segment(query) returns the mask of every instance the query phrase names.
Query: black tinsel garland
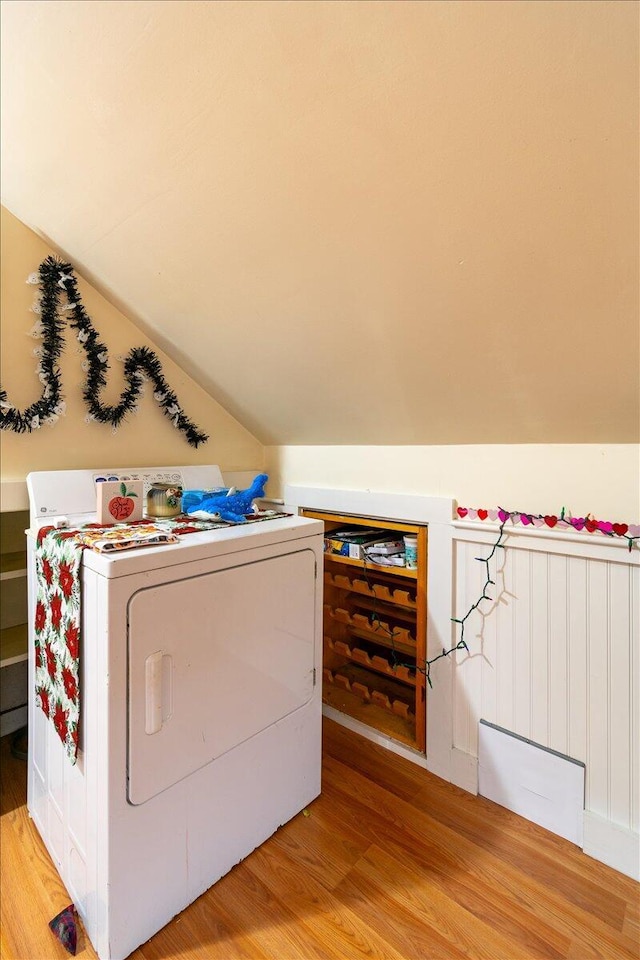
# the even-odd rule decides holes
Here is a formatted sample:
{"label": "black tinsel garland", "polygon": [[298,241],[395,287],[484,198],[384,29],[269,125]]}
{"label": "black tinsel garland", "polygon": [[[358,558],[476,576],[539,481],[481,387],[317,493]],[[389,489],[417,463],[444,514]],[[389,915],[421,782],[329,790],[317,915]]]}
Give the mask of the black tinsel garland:
{"label": "black tinsel garland", "polygon": [[40,266],[38,273],[41,290],[40,313],[40,332],[34,335],[43,337],[43,346],[36,353],[40,358],[38,373],[44,388],[40,399],[21,412],[8,403],[6,391],[0,388],[0,429],[8,429],[18,433],[31,432],[45,423],[54,424],[65,408],[61,392],[61,375],[58,363],[63,349],[62,331],[65,323],[59,316],[60,296],[65,295],[69,304],[62,309],[71,310],[70,327],[77,330],[77,338],[86,353],[86,378],[82,394],[89,411],[87,419],[110,424],[115,428],[136,408],[145,378],[153,382],[155,399],[164,413],[185,436],[189,444],[195,447],[208,440],[208,435],[199,430],[181,409],[176,396],[164,378],[160,360],[152,350],[146,347],[132,347],[124,362],[124,375],[127,384],[117,404],[109,405],[100,403],[100,393],[107,383],[106,374],[109,368],[107,348],[101,341],[82,303],[72,266],[50,255]]}

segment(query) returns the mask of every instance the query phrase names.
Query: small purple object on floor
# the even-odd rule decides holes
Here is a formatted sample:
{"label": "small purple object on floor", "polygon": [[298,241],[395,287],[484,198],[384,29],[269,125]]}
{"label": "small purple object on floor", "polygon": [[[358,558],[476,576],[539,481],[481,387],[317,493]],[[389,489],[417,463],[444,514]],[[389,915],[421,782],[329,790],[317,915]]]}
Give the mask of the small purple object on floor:
{"label": "small purple object on floor", "polygon": [[49,927],[65,948],[71,955],[75,956],[77,947],[77,928],[76,921],[77,915],[74,905],[70,904],[53,919],[49,923]]}

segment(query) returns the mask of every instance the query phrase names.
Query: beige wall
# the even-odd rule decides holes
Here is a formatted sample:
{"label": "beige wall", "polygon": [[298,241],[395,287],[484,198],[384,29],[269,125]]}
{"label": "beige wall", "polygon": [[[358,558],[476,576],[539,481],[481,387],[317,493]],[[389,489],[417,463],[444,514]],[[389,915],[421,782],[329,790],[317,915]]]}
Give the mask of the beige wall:
{"label": "beige wall", "polygon": [[6,0],[2,4],[3,203],[23,221],[54,242],[192,376],[265,444],[607,444],[638,442],[638,4],[629,0],[316,0],[288,3],[277,0],[142,0],[114,3],[101,0]]}
{"label": "beige wall", "polygon": [[[114,433],[110,426],[84,422],[86,411],[82,398],[83,373],[80,365],[85,356],[72,332],[67,328],[65,350],[60,364],[63,375],[63,391],[67,404],[67,413],[54,427],[44,426],[30,434],[18,435],[6,430],[0,434],[1,472],[4,490],[5,481],[23,480],[29,471],[104,466],[216,463],[224,470],[252,470],[262,466],[263,449],[260,443],[197,385],[162,352],[158,351],[166,378],[189,417],[211,438],[196,450],[189,445],[155,404],[149,384],[138,412]],[[1,224],[1,381],[11,403],[22,410],[39,397],[42,389],[35,372],[36,361],[32,351],[42,344],[26,335],[37,319],[30,309],[37,288],[26,284],[26,279],[52,251],[44,242],[3,208]],[[90,285],[79,278],[79,288],[85,307],[109,352],[112,369],[104,399],[116,403],[123,386],[122,365],[115,357],[126,354],[132,346],[155,345]]]}
{"label": "beige wall", "polygon": [[552,444],[530,445],[508,445],[380,447],[292,446],[266,448],[266,468],[271,478],[270,492],[275,497],[285,483],[313,486],[452,497],[462,506],[491,508],[501,506],[508,510],[559,515],[563,507],[577,517],[592,513],[599,519],[631,523],[640,522],[640,445]]}

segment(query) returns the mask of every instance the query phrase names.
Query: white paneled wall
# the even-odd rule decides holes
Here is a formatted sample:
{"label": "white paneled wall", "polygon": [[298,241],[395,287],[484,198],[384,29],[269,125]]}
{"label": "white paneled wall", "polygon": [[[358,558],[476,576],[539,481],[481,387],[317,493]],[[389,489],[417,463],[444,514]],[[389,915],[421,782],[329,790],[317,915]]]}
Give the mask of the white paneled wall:
{"label": "white paneled wall", "polygon": [[[615,866],[634,875],[638,868],[640,733],[640,559],[637,547],[630,553],[625,542],[596,535],[576,535],[544,530],[528,531],[512,529],[491,563],[491,578],[497,582],[486,590],[493,602],[485,601],[467,620],[464,634],[470,652],[459,651],[453,677],[453,750],[478,758],[478,720],[484,719],[586,764],[585,849],[588,853],[589,822],[610,829],[625,852]],[[497,537],[497,527],[488,528],[479,523],[456,523],[454,537],[455,617],[462,617],[481,594],[486,577],[486,565],[474,558],[487,557]]]}

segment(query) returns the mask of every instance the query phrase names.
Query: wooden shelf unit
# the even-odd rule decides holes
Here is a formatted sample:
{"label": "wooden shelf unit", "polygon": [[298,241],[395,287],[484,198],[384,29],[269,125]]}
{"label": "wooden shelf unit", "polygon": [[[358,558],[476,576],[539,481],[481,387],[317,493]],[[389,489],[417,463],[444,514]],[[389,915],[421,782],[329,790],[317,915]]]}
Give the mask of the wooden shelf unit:
{"label": "wooden shelf unit", "polygon": [[28,680],[27,574],[25,529],[30,525],[28,511],[0,512],[0,737],[13,732],[26,724],[27,710]]}
{"label": "wooden shelf unit", "polygon": [[425,675],[423,671],[426,655],[428,526],[409,523],[306,509],[301,514],[324,521],[326,537],[341,528],[362,526],[401,536],[410,534],[417,537],[418,551],[417,569],[374,564],[369,561],[325,553],[324,600],[323,701],[337,710],[424,754],[426,745]]}

